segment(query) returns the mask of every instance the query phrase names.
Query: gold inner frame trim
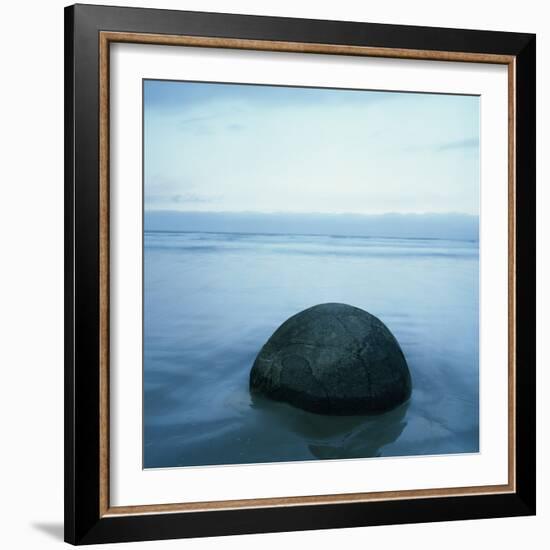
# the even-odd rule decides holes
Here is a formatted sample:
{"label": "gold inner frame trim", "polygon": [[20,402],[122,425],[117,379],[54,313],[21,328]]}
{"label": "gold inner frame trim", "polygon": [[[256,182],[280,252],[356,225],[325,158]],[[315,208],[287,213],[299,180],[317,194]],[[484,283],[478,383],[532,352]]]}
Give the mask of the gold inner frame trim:
{"label": "gold inner frame trim", "polygon": [[[515,145],[516,124],[515,93],[516,83],[515,56],[495,54],[455,52],[310,43],[271,41],[225,38],[102,31],[99,35],[99,209],[99,225],[100,337],[99,341],[100,361],[100,415],[99,420],[100,436],[99,509],[100,517],[270,507],[313,505],[458,496],[514,493],[516,489],[516,428],[515,424],[516,402],[516,357],[515,324],[516,253],[515,232],[516,221],[515,202],[516,190]],[[502,64],[508,67],[508,411],[508,484],[498,485],[319,495],[182,503],[110,507],[109,426],[109,272],[110,268],[109,229],[109,119],[110,46],[112,42],[262,51],[304,53],[427,60]]]}

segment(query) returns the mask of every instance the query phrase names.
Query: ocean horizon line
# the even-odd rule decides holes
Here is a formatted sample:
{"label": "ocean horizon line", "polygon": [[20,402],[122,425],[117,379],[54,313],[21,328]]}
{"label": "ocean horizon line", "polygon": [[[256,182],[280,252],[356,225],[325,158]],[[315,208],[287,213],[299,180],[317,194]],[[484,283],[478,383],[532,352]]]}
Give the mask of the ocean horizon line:
{"label": "ocean horizon line", "polygon": [[327,233],[306,233],[284,232],[265,232],[243,231],[218,231],[196,230],[162,229],[144,229],[144,234],[164,233],[167,234],[199,234],[222,235],[246,235],[269,236],[286,236],[309,237],[328,237],[336,239],[375,239],[428,241],[451,241],[462,242],[479,243],[479,239],[444,237],[416,237],[394,236],[372,235],[356,235],[352,234],[346,235],[342,235]]}
{"label": "ocean horizon line", "polygon": [[212,212],[151,211],[147,210],[143,213],[144,230],[203,232],[243,234],[320,235],[330,236],[433,239],[442,239],[479,241],[479,216],[458,214],[393,214],[375,215],[333,214],[299,214],[287,213],[275,214]]}

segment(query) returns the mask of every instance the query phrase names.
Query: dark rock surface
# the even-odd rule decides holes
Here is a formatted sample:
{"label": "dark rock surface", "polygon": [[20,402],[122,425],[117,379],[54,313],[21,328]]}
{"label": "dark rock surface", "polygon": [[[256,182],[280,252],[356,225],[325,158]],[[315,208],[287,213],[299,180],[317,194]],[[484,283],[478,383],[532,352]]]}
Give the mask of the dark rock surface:
{"label": "dark rock surface", "polygon": [[364,414],[382,412],[393,408],[407,400],[411,392],[411,379],[407,364],[398,342],[386,326],[376,317],[358,308],[346,304],[329,303],[313,306],[291,317],[279,327],[262,348],[255,361],[250,374],[250,391],[315,413],[339,415]]}

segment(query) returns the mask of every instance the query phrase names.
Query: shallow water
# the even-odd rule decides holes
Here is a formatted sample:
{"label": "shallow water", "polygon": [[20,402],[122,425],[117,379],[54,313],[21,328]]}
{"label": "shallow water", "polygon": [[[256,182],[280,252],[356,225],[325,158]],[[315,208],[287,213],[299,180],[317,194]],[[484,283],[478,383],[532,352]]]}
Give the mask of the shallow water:
{"label": "shallow water", "polygon": [[[204,465],[473,452],[478,452],[478,242],[450,240],[208,233],[145,232],[144,243],[144,468]],[[390,412],[375,416],[332,417],[305,412],[284,404],[249,396],[248,373],[260,348],[279,325],[296,312],[322,302],[341,302],[360,307],[379,317],[389,327],[401,345],[411,371],[413,391],[409,402]]]}

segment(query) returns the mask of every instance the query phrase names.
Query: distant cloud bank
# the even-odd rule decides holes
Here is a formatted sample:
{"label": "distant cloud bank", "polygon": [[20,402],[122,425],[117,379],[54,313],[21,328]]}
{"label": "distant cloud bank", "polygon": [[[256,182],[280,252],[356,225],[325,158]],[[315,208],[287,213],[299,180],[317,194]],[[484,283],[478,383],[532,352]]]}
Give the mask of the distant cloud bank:
{"label": "distant cloud bank", "polygon": [[479,241],[479,216],[453,213],[443,214],[393,214],[367,215],[351,214],[287,213],[217,212],[194,212],[160,211],[149,210],[145,212],[144,227],[146,231],[186,231],[232,233],[305,234],[349,236],[408,238],[434,238]]}

